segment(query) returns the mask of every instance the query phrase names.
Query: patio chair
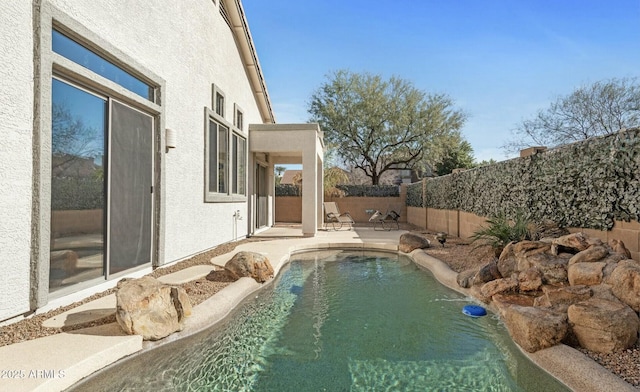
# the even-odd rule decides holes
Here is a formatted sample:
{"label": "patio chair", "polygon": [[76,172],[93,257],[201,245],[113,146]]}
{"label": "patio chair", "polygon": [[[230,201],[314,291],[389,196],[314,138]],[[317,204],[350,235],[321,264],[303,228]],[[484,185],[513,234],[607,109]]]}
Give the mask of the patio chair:
{"label": "patio chair", "polygon": [[390,231],[393,227],[393,223],[395,223],[396,228],[394,229],[399,230],[399,222],[400,214],[393,210],[389,210],[384,214],[379,211],[375,211],[369,220],[369,221],[373,223],[374,230],[378,230],[376,226],[380,225],[381,230]]}
{"label": "patio chair", "polygon": [[330,224],[334,230],[341,229],[344,224],[349,225],[349,230],[351,230],[355,222],[351,216],[348,212],[340,213],[337,204],[334,202],[324,202],[323,204],[325,212],[327,227]]}

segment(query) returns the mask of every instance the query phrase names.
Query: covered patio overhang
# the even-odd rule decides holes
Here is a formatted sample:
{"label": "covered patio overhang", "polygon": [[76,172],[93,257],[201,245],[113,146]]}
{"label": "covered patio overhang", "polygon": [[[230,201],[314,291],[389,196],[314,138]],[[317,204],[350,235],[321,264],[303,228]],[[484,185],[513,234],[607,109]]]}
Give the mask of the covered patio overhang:
{"label": "covered patio overhang", "polygon": [[[270,176],[273,177],[274,167],[279,164],[302,164],[302,231],[304,236],[314,236],[323,223],[322,203],[323,199],[323,158],[324,148],[323,135],[318,124],[312,123],[305,124],[249,124],[249,150],[252,156],[263,153],[269,166]],[[274,217],[274,184],[271,180],[269,194],[271,195],[270,216]]]}

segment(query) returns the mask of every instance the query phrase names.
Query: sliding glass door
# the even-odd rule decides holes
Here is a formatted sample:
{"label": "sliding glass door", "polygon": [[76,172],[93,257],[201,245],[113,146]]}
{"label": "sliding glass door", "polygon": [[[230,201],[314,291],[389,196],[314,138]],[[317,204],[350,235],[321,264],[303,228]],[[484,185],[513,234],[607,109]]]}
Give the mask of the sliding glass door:
{"label": "sliding glass door", "polygon": [[147,114],[115,100],[65,80],[54,78],[52,82],[52,123],[51,182],[50,291],[55,291],[71,285],[96,279],[104,279],[110,275],[151,262],[152,247],[154,118]]}

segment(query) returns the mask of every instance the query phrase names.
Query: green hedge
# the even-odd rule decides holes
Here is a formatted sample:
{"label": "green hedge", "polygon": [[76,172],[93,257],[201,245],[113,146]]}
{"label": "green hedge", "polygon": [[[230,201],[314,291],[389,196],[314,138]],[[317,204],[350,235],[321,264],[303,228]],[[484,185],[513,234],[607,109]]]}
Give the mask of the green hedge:
{"label": "green hedge", "polygon": [[513,218],[519,209],[530,213],[532,219],[540,221],[549,219],[563,226],[608,230],[612,228],[615,220],[640,220],[640,127],[610,135],[568,145],[524,158],[519,158],[427,180],[425,202],[426,207],[442,209],[457,209],[488,217],[495,216],[501,212]]}
{"label": "green hedge", "polygon": [[275,195],[278,196],[301,196],[301,187],[295,185],[289,184],[280,184],[275,186]]}
{"label": "green hedge", "polygon": [[418,182],[407,185],[407,194],[406,205],[412,207],[423,207],[423,195],[422,188],[423,186],[422,182]]}
{"label": "green hedge", "polygon": [[[336,188],[341,190],[345,193],[345,197],[399,197],[399,187],[394,185],[380,185],[376,186],[370,185],[346,185],[337,185]],[[301,196],[301,187],[288,184],[283,184],[275,186],[275,192],[276,196]]]}
{"label": "green hedge", "polygon": [[342,185],[338,185],[335,187],[345,192],[345,197],[399,197],[399,187],[394,185]]}

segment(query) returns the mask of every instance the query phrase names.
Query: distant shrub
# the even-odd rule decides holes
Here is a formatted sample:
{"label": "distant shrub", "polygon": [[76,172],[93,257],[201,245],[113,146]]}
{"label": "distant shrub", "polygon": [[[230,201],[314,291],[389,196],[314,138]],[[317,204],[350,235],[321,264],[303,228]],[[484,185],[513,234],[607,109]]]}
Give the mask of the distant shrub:
{"label": "distant shrub", "polygon": [[344,184],[340,185],[336,185],[336,188],[341,190],[345,192],[345,197],[399,197],[399,187],[395,185],[349,185]]}
{"label": "distant shrub", "polygon": [[278,196],[301,196],[301,187],[296,185],[288,184],[280,184],[275,186],[275,195]]}
{"label": "distant shrub", "polygon": [[531,240],[535,234],[531,232],[532,224],[528,215],[521,211],[517,211],[514,220],[510,221],[505,214],[501,213],[487,220],[486,225],[474,232],[471,237],[473,242],[478,242],[476,248],[484,246],[490,246],[494,251],[498,257],[506,245],[511,242],[517,242],[525,240]]}

